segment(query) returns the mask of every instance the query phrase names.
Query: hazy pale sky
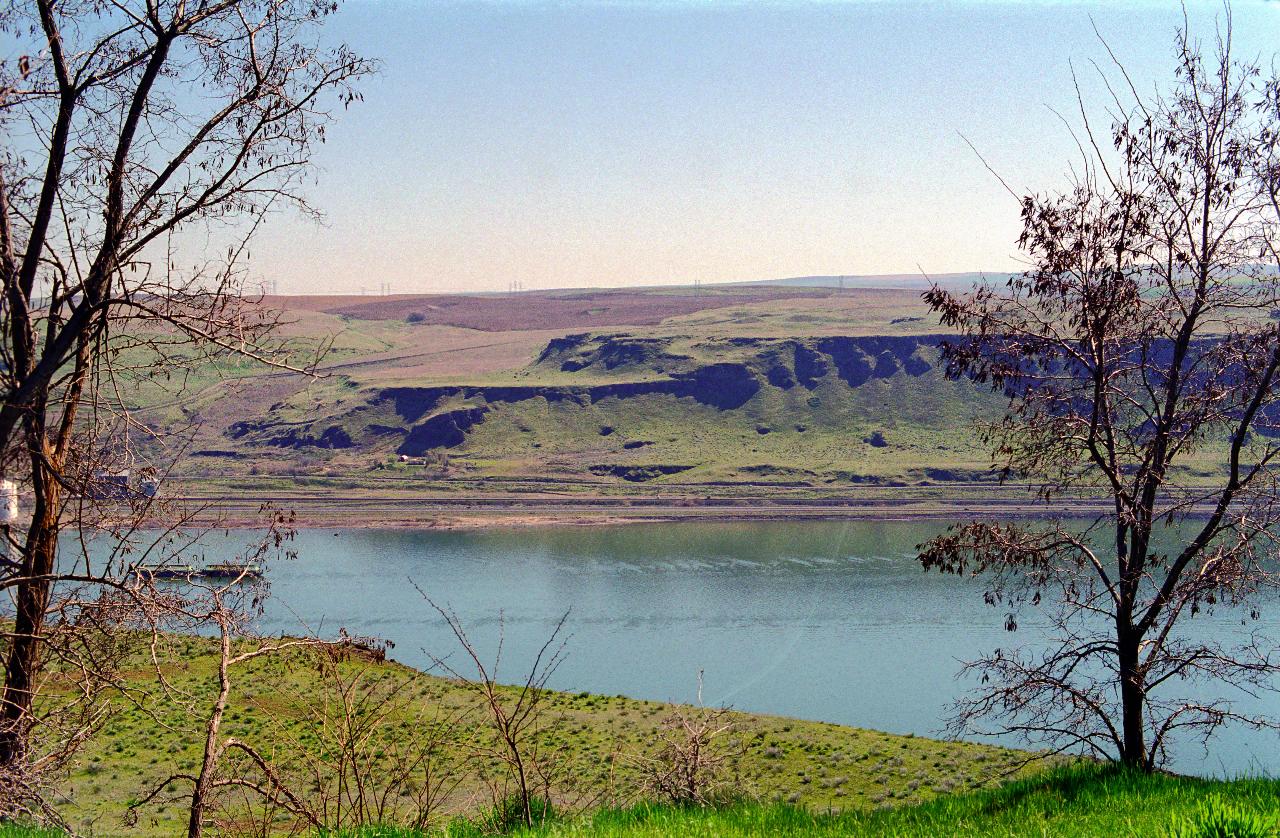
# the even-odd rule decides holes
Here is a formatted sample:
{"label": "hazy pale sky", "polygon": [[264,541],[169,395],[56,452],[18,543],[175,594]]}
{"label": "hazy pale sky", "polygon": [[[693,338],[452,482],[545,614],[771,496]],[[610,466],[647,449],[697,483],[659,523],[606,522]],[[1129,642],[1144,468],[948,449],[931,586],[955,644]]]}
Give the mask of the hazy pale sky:
{"label": "hazy pale sky", "polygon": [[[1178,3],[838,2],[416,2],[412,0],[347,0],[329,30],[384,65],[365,85],[366,101],[345,112],[330,130],[311,197],[328,218],[323,226],[285,214],[272,219],[254,248],[253,272],[288,293],[357,292],[389,281],[394,292],[504,291],[515,278],[527,288],[707,282],[816,274],[909,273],[1015,269],[1018,206],[960,138],[963,133],[1014,187],[1044,189],[1059,185],[1075,151],[1070,135],[1051,108],[1073,117],[1072,62],[1099,110],[1106,103],[1090,62],[1107,60],[1090,18],[1143,86],[1171,79],[1173,38],[1183,14]],[[1270,59],[1280,40],[1280,3],[1238,1],[1233,7],[1238,55]],[[1193,29],[1208,39],[1224,8],[1218,3],[1188,2]]]}

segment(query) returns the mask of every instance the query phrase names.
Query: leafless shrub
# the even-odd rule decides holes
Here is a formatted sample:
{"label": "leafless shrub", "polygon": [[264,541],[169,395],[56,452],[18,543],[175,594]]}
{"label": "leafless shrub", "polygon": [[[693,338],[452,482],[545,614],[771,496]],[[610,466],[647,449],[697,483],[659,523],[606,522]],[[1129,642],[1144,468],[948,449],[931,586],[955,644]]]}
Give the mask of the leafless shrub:
{"label": "leafless shrub", "polygon": [[729,788],[736,788],[736,783],[730,785],[726,773],[733,754],[726,746],[725,738],[731,735],[736,727],[729,708],[705,708],[702,702],[702,674],[699,672],[697,705],[692,708],[674,704],[669,713],[661,722],[656,750],[639,758],[646,792],[677,805],[705,806],[716,801]]}
{"label": "leafless shrub", "polygon": [[[189,715],[202,720],[199,727],[204,743],[197,773],[174,772],[129,807],[130,822],[136,822],[138,810],[163,794],[173,797],[167,790],[173,784],[185,782],[190,787],[187,838],[201,838],[222,793],[228,789],[248,789],[275,806],[281,806],[313,826],[321,825],[309,803],[293,792],[283,772],[250,743],[223,734],[222,727],[231,699],[234,670],[252,661],[278,655],[290,650],[328,646],[325,641],[307,637],[262,638],[252,631],[252,620],[259,612],[266,594],[266,583],[260,572],[261,563],[272,556],[293,556],[287,545],[293,536],[292,517],[266,508],[270,522],[266,536],[230,564],[239,570],[221,579],[208,579],[192,574],[180,586],[168,586],[158,581],[154,572],[135,573],[138,589],[148,594],[140,598],[150,630],[150,655],[160,687],[187,707]],[[212,701],[202,710],[199,697],[177,688],[165,675],[161,649],[167,641],[167,631],[191,631],[216,627],[218,652]],[[240,759],[233,764],[227,758],[234,755]]]}
{"label": "leafless shrub", "polygon": [[[72,497],[79,549],[66,549],[60,566],[41,581],[48,583],[40,613],[41,631],[31,638],[7,631],[0,633],[0,645],[11,664],[24,667],[24,680],[7,686],[22,686],[29,707],[0,721],[0,731],[23,744],[18,757],[0,764],[0,810],[58,824],[60,819],[51,800],[80,748],[94,735],[113,709],[138,702],[138,689],[122,678],[121,665],[139,651],[139,642],[153,631],[156,617],[181,600],[153,585],[138,569],[148,563],[165,564],[185,542],[180,529],[190,522],[190,511],[158,499],[124,498],[111,510],[90,498]],[[141,529],[156,514],[166,515],[172,527],[159,536]],[[19,575],[0,581],[0,587],[18,588],[30,580]]]}
{"label": "leafless shrub", "polygon": [[[367,638],[344,637],[340,642],[324,646],[315,656],[318,679],[314,693],[305,701],[305,727],[317,737],[313,745],[290,747],[294,775],[306,784],[310,810],[321,828],[336,831],[375,825],[387,825],[424,830],[431,825],[433,817],[459,786],[464,773],[452,760],[451,750],[458,744],[467,709],[425,700],[403,689],[400,681],[388,676],[378,665],[384,656],[368,652],[371,647],[381,652],[385,648]],[[310,824],[298,821],[296,827],[308,828]]]}
{"label": "leafless shrub", "polygon": [[459,644],[469,671],[465,674],[444,658],[431,655],[434,665],[481,700],[495,744],[476,742],[475,757],[482,761],[496,761],[504,770],[495,778],[482,775],[489,788],[494,811],[508,814],[514,804],[516,820],[529,828],[546,816],[562,761],[549,754],[540,740],[548,681],[563,660],[565,641],[561,637],[569,612],[561,615],[520,682],[510,688],[498,683],[505,636],[504,622],[500,614],[498,646],[489,664],[474,645],[456,612],[438,605],[423,593],[424,600],[441,616]]}

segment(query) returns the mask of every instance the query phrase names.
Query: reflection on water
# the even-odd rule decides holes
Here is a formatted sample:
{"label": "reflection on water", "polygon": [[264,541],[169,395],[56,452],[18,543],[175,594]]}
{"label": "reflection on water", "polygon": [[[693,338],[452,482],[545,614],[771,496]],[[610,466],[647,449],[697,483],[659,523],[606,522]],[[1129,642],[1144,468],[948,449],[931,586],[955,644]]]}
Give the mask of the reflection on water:
{"label": "reflection on water", "polygon": [[[297,538],[298,560],[270,565],[271,597],[261,628],[273,632],[348,630],[395,641],[394,658],[419,667],[454,650],[451,636],[414,588],[414,582],[438,603],[455,608],[481,648],[494,648],[503,623],[506,639],[502,675],[516,680],[563,612],[570,609],[568,657],[552,682],[560,688],[665,700],[693,700],[698,672],[703,670],[707,703],[920,735],[938,734],[948,704],[965,686],[955,679],[961,661],[993,647],[1036,643],[1039,633],[1034,620],[1024,619],[1015,635],[1002,630],[1002,615],[983,605],[976,585],[922,571],[914,560],[915,546],[945,528],[941,522],[768,522],[764,523],[692,523],[584,528],[539,528],[462,532],[388,530],[304,531]],[[1178,753],[1178,768],[1205,772],[1280,771],[1274,734],[1228,732],[1207,758],[1197,749]],[[252,536],[233,533],[206,541],[206,556],[223,558]],[[1240,629],[1238,624],[1222,617],[1205,628],[1225,633]]]}

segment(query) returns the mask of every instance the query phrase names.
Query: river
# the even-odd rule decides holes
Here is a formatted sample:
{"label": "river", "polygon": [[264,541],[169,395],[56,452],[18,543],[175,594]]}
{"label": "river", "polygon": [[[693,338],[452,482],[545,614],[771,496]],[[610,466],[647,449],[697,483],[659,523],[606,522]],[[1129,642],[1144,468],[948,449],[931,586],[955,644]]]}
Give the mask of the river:
{"label": "river", "polygon": [[[942,522],[857,522],[633,524],[627,526],[519,528],[470,531],[304,530],[296,538],[297,559],[269,564],[270,597],[259,628],[268,632],[333,634],[340,627],[394,641],[393,658],[426,669],[435,655],[460,664],[457,644],[415,586],[440,604],[455,609],[480,649],[493,653],[502,624],[505,642],[499,680],[518,680],[562,613],[568,611],[566,657],[550,683],[557,688],[660,700],[692,701],[702,671],[705,703],[903,733],[938,735],[949,704],[967,685],[956,678],[961,662],[993,647],[1041,643],[1043,628],[1032,617],[1013,635],[1003,630],[1003,613],[985,605],[975,583],[920,571],[914,546],[946,527]],[[1276,734],[1230,730],[1222,735],[1208,755],[1197,746],[1178,749],[1174,768],[1205,774],[1280,773]],[[252,534],[232,532],[205,539],[206,558],[229,558]],[[1239,619],[1225,615],[1198,619],[1205,632],[1239,631]],[[1275,627],[1279,613],[1264,609],[1263,628]],[[1280,699],[1269,700],[1280,716]]]}

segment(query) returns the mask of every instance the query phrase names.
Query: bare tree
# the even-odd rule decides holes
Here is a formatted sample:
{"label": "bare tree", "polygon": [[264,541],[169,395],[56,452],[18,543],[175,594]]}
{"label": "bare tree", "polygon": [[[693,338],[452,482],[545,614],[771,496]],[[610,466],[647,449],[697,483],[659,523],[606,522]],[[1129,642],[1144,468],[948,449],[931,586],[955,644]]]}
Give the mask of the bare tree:
{"label": "bare tree", "polygon": [[[23,761],[0,772],[0,799],[6,812],[62,824],[57,811],[49,802],[66,767],[114,709],[131,705],[145,712],[148,689],[125,678],[124,667],[137,668],[139,653],[149,649],[159,675],[160,668],[154,654],[161,630],[179,618],[180,628],[193,629],[188,611],[200,603],[170,586],[156,585],[156,576],[183,567],[182,558],[197,546],[208,528],[193,526],[194,513],[182,504],[151,498],[132,498],[108,516],[96,503],[77,497],[75,542],[63,544],[63,561],[54,575],[58,586],[47,607],[46,626],[41,639],[39,676],[32,684],[33,705],[23,719],[26,737]],[[256,550],[282,549],[293,518],[264,505],[268,521],[265,535]],[[141,522],[164,520],[168,526],[160,531],[138,531]],[[265,585],[255,586],[256,594],[265,593]]]}
{"label": "bare tree", "polygon": [[462,672],[446,659],[432,655],[433,664],[447,675],[468,688],[481,700],[497,745],[481,747],[477,756],[495,760],[505,768],[503,781],[491,785],[490,791],[495,810],[505,815],[507,806],[514,802],[518,821],[527,827],[533,826],[544,814],[538,803],[550,801],[557,760],[544,753],[539,737],[549,680],[563,660],[565,640],[560,639],[569,613],[561,615],[519,684],[504,688],[498,680],[505,640],[504,620],[500,613],[498,644],[492,662],[488,663],[472,641],[456,612],[438,605],[423,593],[424,599],[441,616],[459,644],[472,674]]}
{"label": "bare tree", "polygon": [[[156,565],[131,573],[139,612],[145,622],[148,653],[162,691],[187,705],[193,715],[199,717],[203,745],[198,773],[174,772],[129,808],[130,819],[136,819],[137,811],[178,781],[190,783],[188,835],[192,838],[202,835],[217,793],[228,788],[247,789],[301,817],[307,817],[310,827],[321,825],[306,802],[293,792],[283,773],[251,743],[223,734],[222,725],[231,701],[234,670],[250,662],[282,654],[290,650],[325,648],[333,643],[310,637],[259,637],[251,627],[259,614],[267,594],[261,563],[271,559],[297,558],[289,546],[294,534],[291,516],[264,507],[270,522],[262,539],[251,545],[233,562],[228,563],[225,577],[207,577],[193,570],[186,578],[167,582],[157,577]],[[189,633],[209,628],[216,629],[218,652],[212,701],[202,708],[200,695],[185,693],[173,685],[165,675],[163,649],[169,632]],[[253,770],[225,771],[224,766],[230,755],[239,755]]]}
{"label": "bare tree", "polygon": [[[216,588],[209,591],[213,607],[208,613],[195,615],[202,623],[213,622],[219,629],[219,650],[216,697],[210,709],[205,728],[205,741],[198,775],[175,775],[164,782],[161,787],[176,779],[188,779],[192,782],[187,838],[198,838],[203,834],[207,812],[211,806],[214,793],[222,787],[251,785],[264,798],[274,800],[285,799],[290,805],[290,811],[307,815],[311,809],[280,780],[279,774],[251,744],[232,737],[222,737],[221,725],[228,706],[232,684],[231,671],[233,667],[261,657],[278,654],[288,649],[306,645],[318,645],[317,641],[296,638],[255,643],[237,650],[233,645],[237,612],[224,604],[228,589]],[[224,756],[233,749],[244,754],[266,775],[269,785],[261,785],[238,774],[227,776],[219,773]],[[320,826],[319,821],[313,818],[313,826]]]}
{"label": "bare tree", "polygon": [[[21,56],[0,66],[0,308],[0,470],[24,484],[33,497],[30,524],[10,539],[0,585],[12,592],[17,609],[5,652],[5,682],[0,704],[0,771],[19,774],[28,755],[32,711],[57,584],[68,580],[57,559],[59,535],[69,519],[81,523],[137,497],[102,477],[131,461],[132,437],[156,433],[130,415],[130,384],[179,374],[183,368],[229,353],[289,367],[293,363],[271,333],[278,317],[240,292],[248,240],[272,207],[308,208],[298,189],[335,104],[346,105],[358,96],[351,85],[372,67],[345,47],[322,47],[316,31],[337,5],[331,0],[129,0],[105,4],[87,0],[25,0],[0,9],[0,29]],[[89,574],[109,587],[121,583],[120,565]]]}
{"label": "bare tree", "polygon": [[1245,710],[1223,690],[1269,691],[1278,663],[1273,645],[1252,632],[1237,643],[1210,639],[1202,615],[1216,608],[1256,620],[1258,593],[1276,582],[1264,560],[1274,553],[1280,425],[1280,282],[1277,141],[1277,82],[1263,82],[1256,65],[1233,58],[1229,16],[1207,56],[1184,30],[1176,40],[1176,80],[1166,94],[1142,97],[1117,61],[1109,78],[1111,133],[1095,132],[1086,116],[1080,147],[1085,158],[1068,191],[1022,197],[1022,246],[1032,267],[1002,287],[986,284],[963,296],[934,287],[924,298],[959,336],[942,346],[949,373],[987,383],[1010,398],[1007,415],[983,430],[1003,474],[1028,480],[1046,502],[1067,492],[1105,500],[1105,511],[1089,526],[974,523],[959,526],[920,548],[924,568],[987,578],[986,601],[1007,610],[1006,627],[1014,630],[1022,607],[1039,605],[1050,620],[1050,645],[1042,652],[999,650],[967,666],[982,685],[958,704],[956,728],[1013,732],[1060,749],[1085,749],[1149,771],[1167,759],[1169,743],[1181,734],[1205,741],[1224,722],[1270,727],[1275,721]]}
{"label": "bare tree", "polygon": [[[127,817],[132,824],[153,801],[184,801],[188,812],[187,835],[196,838],[212,826],[221,834],[304,834],[393,825],[423,830],[460,783],[447,747],[456,741],[469,706],[425,700],[385,667],[388,642],[340,631],[337,639],[325,640],[311,635],[264,637],[253,629],[267,595],[264,566],[269,560],[297,558],[289,547],[294,533],[290,515],[274,516],[265,536],[225,567],[240,572],[217,579],[194,570],[175,579],[188,565],[172,564],[136,574],[140,586],[153,589],[141,599],[148,618],[149,657],[161,690],[142,707],[156,725],[190,732],[204,744],[196,769],[170,772],[129,806]],[[265,666],[279,667],[265,672],[305,670],[310,689],[297,697],[297,709],[284,718],[275,707],[275,698],[252,706],[265,717],[270,730],[253,740],[225,732],[224,719],[239,706],[233,694],[238,683],[261,680]],[[172,642],[186,647],[192,631],[216,629],[212,689],[179,687],[165,672],[173,663]],[[157,697],[173,700],[187,712],[158,714],[153,709]],[[277,699],[283,684],[269,690]]]}

